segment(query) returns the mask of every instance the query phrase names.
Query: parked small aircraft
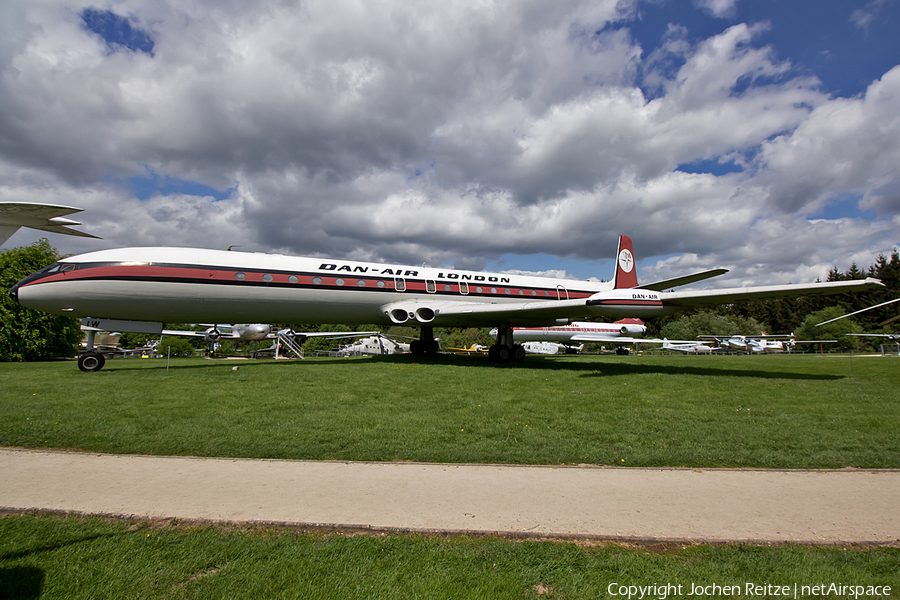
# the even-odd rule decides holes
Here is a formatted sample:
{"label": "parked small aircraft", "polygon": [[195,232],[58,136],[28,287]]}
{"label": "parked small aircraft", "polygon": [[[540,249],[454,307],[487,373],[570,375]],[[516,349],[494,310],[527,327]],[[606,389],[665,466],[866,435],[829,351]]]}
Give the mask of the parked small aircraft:
{"label": "parked small aircraft", "polygon": [[676,352],[686,354],[711,354],[714,350],[707,343],[698,341],[670,341],[666,339],[663,339],[662,349],[672,352]]}
{"label": "parked small aircraft", "polygon": [[462,346],[462,348],[456,347],[449,347],[444,350],[454,354],[485,354],[489,352],[489,348],[480,344],[474,343],[469,347]]}
{"label": "parked small aircraft", "polygon": [[0,202],[0,244],[2,244],[14,234],[19,228],[24,227],[55,233],[100,239],[97,236],[70,228],[70,226],[82,224],[62,216],[83,211],[82,209],[59,205],[18,202]]}
{"label": "parked small aircraft", "polygon": [[130,248],[101,251],[65,258],[21,280],[9,291],[12,297],[25,306],[53,314],[173,322],[256,322],[410,325],[420,328],[420,339],[411,343],[412,354],[436,354],[439,346],[433,335],[435,327],[498,327],[497,341],[488,353],[495,362],[522,361],[526,350],[514,341],[513,327],[541,327],[566,324],[589,318],[648,318],[694,307],[763,299],[866,291],[884,286],[877,279],[707,290],[665,291],[722,274],[727,270],[717,269],[639,286],[631,239],[624,235],[619,238],[615,275],[611,282],[589,281],[339,260],[184,248]]}
{"label": "parked small aircraft", "polygon": [[697,336],[703,338],[712,338],[716,340],[723,346],[741,353],[752,354],[759,354],[793,352],[798,344],[833,343],[837,340],[796,340],[792,334],[776,335],[768,335],[763,333],[758,336],[750,336],[736,335],[729,337],[703,335]]}
{"label": "parked small aircraft", "polygon": [[92,371],[101,369],[105,363],[104,352],[93,352],[95,334],[104,331],[111,331],[145,333],[156,336],[166,335],[185,337],[202,337],[209,345],[211,355],[219,341],[226,339],[258,342],[266,339],[275,340],[271,347],[254,351],[254,358],[258,353],[273,352],[278,356],[282,346],[297,356],[302,357],[301,346],[309,337],[333,337],[337,336],[352,337],[364,336],[378,333],[373,331],[357,332],[297,332],[291,327],[273,331],[271,325],[258,323],[252,324],[226,324],[200,325],[208,328],[202,331],[162,329],[162,324],[146,322],[82,318],[81,323],[81,330],[89,333],[85,351],[79,357],[79,368],[84,371]]}

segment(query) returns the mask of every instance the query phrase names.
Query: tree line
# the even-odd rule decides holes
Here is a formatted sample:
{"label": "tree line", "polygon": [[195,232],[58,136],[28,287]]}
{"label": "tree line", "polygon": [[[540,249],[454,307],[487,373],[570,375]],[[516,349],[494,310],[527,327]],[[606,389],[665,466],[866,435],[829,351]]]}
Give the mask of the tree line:
{"label": "tree line", "polygon": [[798,297],[723,305],[713,309],[695,310],[647,320],[648,335],[673,339],[695,339],[697,334],[722,335],[796,334],[799,339],[816,339],[820,335],[840,342],[832,348],[845,350],[876,346],[881,342],[847,337],[846,333],[877,333],[897,331],[900,320],[888,322],[900,316],[900,302],[864,312],[818,329],[816,324],[892,300],[900,298],[900,256],[896,248],[889,256],[880,254],[868,269],[862,271],[855,262],[844,272],[833,266],[826,277],[828,282],[861,279],[868,277],[879,278],[886,287],[864,293]]}

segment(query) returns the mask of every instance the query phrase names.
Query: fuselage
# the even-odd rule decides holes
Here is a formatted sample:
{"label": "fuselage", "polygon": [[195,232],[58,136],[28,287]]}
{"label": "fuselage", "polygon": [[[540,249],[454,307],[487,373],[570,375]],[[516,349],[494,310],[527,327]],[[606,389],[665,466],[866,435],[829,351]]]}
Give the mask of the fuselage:
{"label": "fuselage", "polygon": [[[184,248],[128,248],[95,252],[66,258],[20,281],[10,292],[22,305],[53,314],[166,322],[350,323],[397,324],[384,307],[401,301],[418,303],[473,302],[494,304],[588,299],[596,293],[612,291],[612,283],[342,260]],[[661,302],[630,299],[630,290],[614,290],[623,297],[621,316],[643,316],[642,309],[660,315]],[[456,322],[442,322],[434,324],[452,325]]]}
{"label": "fuselage", "polygon": [[627,322],[606,323],[582,322],[576,322],[566,325],[528,328],[524,327],[516,327],[513,331],[514,339],[518,342],[536,341],[571,342],[574,336],[595,336],[604,339],[626,336],[641,335],[646,332],[646,326],[641,323],[630,320]]}

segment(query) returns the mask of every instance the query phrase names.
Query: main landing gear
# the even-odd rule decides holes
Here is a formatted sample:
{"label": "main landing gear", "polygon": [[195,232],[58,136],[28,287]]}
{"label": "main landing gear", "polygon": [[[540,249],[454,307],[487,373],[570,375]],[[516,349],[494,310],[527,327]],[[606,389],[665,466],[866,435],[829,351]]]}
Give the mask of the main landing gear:
{"label": "main landing gear", "polygon": [[503,323],[498,327],[497,342],[489,348],[488,356],[492,362],[498,363],[521,362],[524,360],[526,352],[523,346],[514,343],[512,326],[508,323]]}
{"label": "main landing gear", "polygon": [[437,355],[440,349],[439,342],[434,337],[432,327],[422,327],[420,330],[420,339],[410,343],[410,351],[413,355],[422,356],[424,355],[431,356]]}

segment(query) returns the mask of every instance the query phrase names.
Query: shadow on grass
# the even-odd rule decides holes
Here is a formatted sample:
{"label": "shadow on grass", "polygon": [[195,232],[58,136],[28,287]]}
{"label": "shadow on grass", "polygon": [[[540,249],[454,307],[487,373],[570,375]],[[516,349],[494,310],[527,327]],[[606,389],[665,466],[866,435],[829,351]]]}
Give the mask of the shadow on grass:
{"label": "shadow on grass", "polygon": [[[843,375],[728,368],[715,363],[683,365],[638,364],[611,356],[607,357],[586,356],[561,360],[539,356],[528,356],[523,363],[495,364],[485,356],[472,356],[441,354],[437,356],[416,356],[405,354],[401,355],[340,358],[317,358],[306,361],[298,360],[249,359],[245,360],[211,359],[201,363],[181,364],[177,362],[167,367],[172,371],[180,371],[202,369],[252,369],[276,365],[281,368],[300,368],[304,365],[329,365],[340,364],[349,368],[357,367],[374,363],[413,366],[449,366],[491,369],[540,370],[582,372],[584,377],[606,377],[649,374],[682,375],[722,377],[830,381],[844,379]],[[106,369],[115,371],[166,370],[166,365],[129,364],[129,359],[123,359],[112,364],[108,361]]]}
{"label": "shadow on grass", "polygon": [[65,541],[61,541],[56,543],[40,545],[32,548],[15,551],[7,552],[0,554],[0,560],[11,560],[25,558],[44,552],[51,552],[56,550],[90,541],[126,535],[128,532],[120,533],[106,533],[89,535]]}
{"label": "shadow on grass", "polygon": [[42,594],[45,577],[44,569],[23,566],[23,567],[0,568],[0,597],[10,600],[19,600],[36,599]]}

